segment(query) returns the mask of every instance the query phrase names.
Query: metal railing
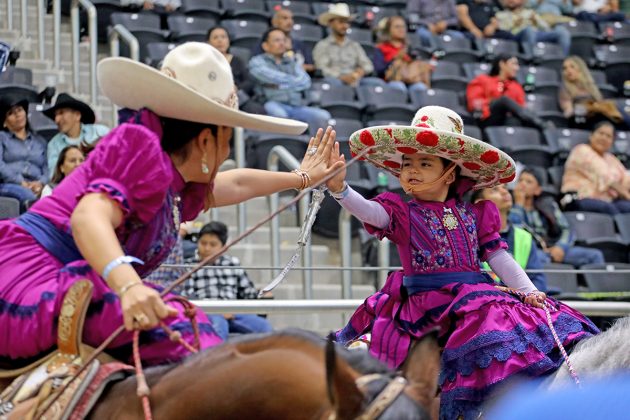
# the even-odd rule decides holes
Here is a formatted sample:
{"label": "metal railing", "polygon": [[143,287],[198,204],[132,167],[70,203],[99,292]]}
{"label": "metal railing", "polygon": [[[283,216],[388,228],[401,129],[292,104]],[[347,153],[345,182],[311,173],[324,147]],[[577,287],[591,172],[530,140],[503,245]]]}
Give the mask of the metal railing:
{"label": "metal railing", "polygon": [[[244,132],[243,127],[236,127],[233,132],[234,146],[234,156],[237,168],[242,168],[246,167]],[[247,224],[246,213],[246,202],[242,202],[236,205],[237,219],[237,232],[240,236],[246,229]]]}
{"label": "metal railing", "polygon": [[348,268],[352,266],[352,234],[351,230],[352,214],[342,207],[339,216],[339,224],[338,224],[340,244],[341,258],[341,264],[342,268],[341,272],[342,278],[342,298],[347,299],[352,299],[352,271]]}
{"label": "metal railing", "polygon": [[[276,173],[279,168],[279,161],[291,169],[299,169],[300,162],[283,146],[275,146],[269,151],[267,162],[267,169]],[[278,217],[273,217],[270,222],[271,260],[272,266],[276,267],[280,266],[280,244],[279,231],[280,229]],[[312,299],[312,283],[313,285],[312,272],[309,270],[303,270],[302,275],[304,299]],[[309,268],[312,266],[312,255],[311,240],[310,236],[301,254],[302,266]],[[279,194],[275,193],[268,196],[269,210],[270,214],[276,212],[279,207]],[[304,216],[308,213],[310,194],[305,194],[299,201],[300,214]],[[279,274],[279,271],[273,274],[275,275]]]}
{"label": "metal railing", "polygon": [[53,14],[53,65],[54,69],[59,70],[61,67],[61,4],[61,0],[53,0],[52,8]]}
{"label": "metal railing", "polygon": [[45,0],[37,0],[37,23],[38,49],[38,57],[41,61],[45,59],[45,23],[46,7]]}
{"label": "metal railing", "polygon": [[[121,24],[117,24],[111,28],[108,37],[110,48],[110,57],[120,57],[120,38],[128,45],[130,52],[130,57],[132,60],[139,61],[140,53],[140,49],[138,39],[126,28]],[[112,114],[111,118],[112,127],[116,127],[118,125],[117,106],[112,103]]]}
{"label": "metal railing", "polygon": [[20,9],[21,17],[20,15],[21,20],[20,31],[21,35],[23,38],[27,37],[28,33],[27,22],[28,24],[27,5],[27,0],[20,0]]}
{"label": "metal railing", "polygon": [[13,30],[13,0],[6,0],[7,14],[7,25],[6,29],[11,30]]}
{"label": "metal railing", "polygon": [[[363,304],[363,300],[357,299],[333,299],[329,300],[195,300],[191,302],[207,313],[265,313],[269,314],[284,313],[345,312],[351,312]],[[564,303],[588,316],[624,316],[630,314],[630,302],[592,301],[572,301],[568,300]]]}
{"label": "metal railing", "polygon": [[79,63],[80,47],[80,22],[79,5],[86,10],[88,21],[89,53],[89,86],[90,98],[92,106],[96,106],[98,98],[97,94],[96,67],[98,49],[97,48],[97,11],[95,6],[88,0],[72,0],[71,7],[72,47],[72,72],[73,88],[74,92],[80,92],[80,68]]}

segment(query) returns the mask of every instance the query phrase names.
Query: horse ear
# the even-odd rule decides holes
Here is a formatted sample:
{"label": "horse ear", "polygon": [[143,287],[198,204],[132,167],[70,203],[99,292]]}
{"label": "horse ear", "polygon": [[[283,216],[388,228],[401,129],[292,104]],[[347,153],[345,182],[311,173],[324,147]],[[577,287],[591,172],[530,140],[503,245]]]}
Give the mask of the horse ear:
{"label": "horse ear", "polygon": [[331,404],[334,408],[336,413],[336,419],[340,420],[345,419],[355,419],[361,411],[364,396],[357,386],[355,381],[359,375],[342,359],[337,355],[333,338],[329,335],[326,347],[325,355],[327,392]]}
{"label": "horse ear", "polygon": [[438,331],[436,330],[426,335],[418,342],[412,346],[406,361],[402,368],[403,374],[408,381],[410,385],[406,391],[408,395],[424,407],[431,407],[437,392],[437,386],[440,369],[440,361],[441,351],[437,341]]}

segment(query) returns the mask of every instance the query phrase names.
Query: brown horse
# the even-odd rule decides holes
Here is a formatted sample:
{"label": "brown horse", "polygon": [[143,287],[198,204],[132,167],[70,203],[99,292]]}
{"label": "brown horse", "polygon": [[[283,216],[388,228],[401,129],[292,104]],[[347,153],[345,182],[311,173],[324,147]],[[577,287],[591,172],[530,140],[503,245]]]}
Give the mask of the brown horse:
{"label": "brown horse", "polygon": [[[147,369],[145,373],[151,390],[150,400],[153,414],[155,419],[195,419],[199,418],[228,419],[343,419],[366,418],[393,419],[430,419],[428,412],[436,394],[440,352],[435,337],[429,337],[415,346],[404,371],[406,382],[366,354],[348,351],[304,332],[294,330],[238,339],[195,355],[178,364]],[[141,404],[136,394],[136,378],[131,377],[110,386],[90,413],[90,418],[142,419],[143,415]]]}

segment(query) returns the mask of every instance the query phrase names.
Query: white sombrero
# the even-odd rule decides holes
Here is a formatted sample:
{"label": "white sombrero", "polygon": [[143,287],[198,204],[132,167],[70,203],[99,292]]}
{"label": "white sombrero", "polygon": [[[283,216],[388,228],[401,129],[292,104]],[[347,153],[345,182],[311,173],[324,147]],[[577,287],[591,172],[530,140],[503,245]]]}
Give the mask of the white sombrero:
{"label": "white sombrero", "polygon": [[328,26],[330,20],[337,18],[345,18],[349,20],[353,20],[356,16],[352,14],[351,15],[349,7],[346,3],[338,3],[329,5],[328,11],[323,13],[319,15],[318,19],[318,23],[323,26]]}
{"label": "white sombrero", "polygon": [[475,182],[473,189],[487,188],[500,183],[510,183],[515,178],[515,164],[510,156],[493,146],[477,139],[464,135],[464,125],[460,116],[450,109],[438,106],[427,106],[418,110],[410,126],[374,126],[357,131],[350,136],[350,147],[353,157],[371,146],[377,146],[368,152],[364,159],[398,177],[400,173],[403,154],[421,153],[439,156],[454,162],[461,168],[461,175],[470,178]]}
{"label": "white sombrero", "polygon": [[190,42],[176,47],[167,54],[163,61],[162,70],[157,70],[144,64],[125,58],[118,57],[103,59],[98,65],[97,74],[100,87],[104,94],[116,105],[136,110],[146,107],[160,116],[188,121],[235,127],[286,134],[300,134],[306,130],[307,124],[300,121],[246,113],[238,110],[238,103],[230,65],[224,56],[208,43]]}

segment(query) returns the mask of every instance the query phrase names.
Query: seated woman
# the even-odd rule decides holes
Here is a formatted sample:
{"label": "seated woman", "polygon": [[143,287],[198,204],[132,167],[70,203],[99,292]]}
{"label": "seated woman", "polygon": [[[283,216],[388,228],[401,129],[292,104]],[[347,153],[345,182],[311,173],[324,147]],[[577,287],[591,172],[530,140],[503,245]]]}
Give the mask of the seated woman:
{"label": "seated woman", "polygon": [[409,53],[406,22],[402,16],[392,16],[382,20],[380,31],[381,42],[377,45],[373,60],[376,74],[388,82],[391,87],[406,91],[408,86],[410,90],[426,90],[430,84],[431,66],[417,58],[412,58]]}
{"label": "seated woman", "polygon": [[618,129],[630,129],[630,115],[627,113],[612,100],[604,99],[591,74],[585,62],[579,56],[569,56],[563,61],[562,84],[558,94],[559,105],[566,117],[572,119],[575,126],[585,126],[590,128],[594,123],[605,120],[614,123]]}
{"label": "seated woman", "polygon": [[17,199],[20,203],[20,211],[24,212],[31,203],[36,201],[41,192],[43,187],[48,181],[48,169],[46,155],[46,142],[44,138],[31,131],[27,118],[28,100],[11,95],[5,95],[0,100],[0,118],[3,128],[0,132],[0,195]]}
{"label": "seated woman", "polygon": [[630,178],[625,167],[610,151],[615,133],[614,128],[610,122],[604,121],[597,124],[589,138],[589,143],[575,146],[566,160],[561,192],[569,194],[570,199],[564,198],[565,210],[576,211],[587,211],[607,213],[611,215],[630,212]]}
{"label": "seated woman", "polygon": [[66,147],[61,151],[54,170],[53,175],[49,183],[45,185],[41,193],[41,198],[50,195],[55,187],[68,175],[81,164],[85,160],[85,156],[81,149],[77,146],[72,145]]}
{"label": "seated woman", "polygon": [[[467,109],[479,118],[478,122],[481,127],[506,125],[509,116],[516,118],[515,123],[533,127],[543,130],[546,126],[545,122],[535,115],[525,107],[525,93],[523,88],[516,78],[520,67],[517,56],[502,54],[493,60],[489,74],[482,74],[474,78],[468,85],[466,92]],[[511,120],[509,124],[515,124]]]}
{"label": "seated woman", "polygon": [[262,114],[266,114],[263,104],[254,100],[254,79],[250,78],[247,63],[243,62],[240,57],[234,55],[229,52],[230,45],[230,36],[226,29],[220,26],[214,26],[208,30],[207,38],[207,42],[221,52],[230,64],[231,69],[234,77],[234,82],[238,90],[239,98],[239,108],[249,113]]}

